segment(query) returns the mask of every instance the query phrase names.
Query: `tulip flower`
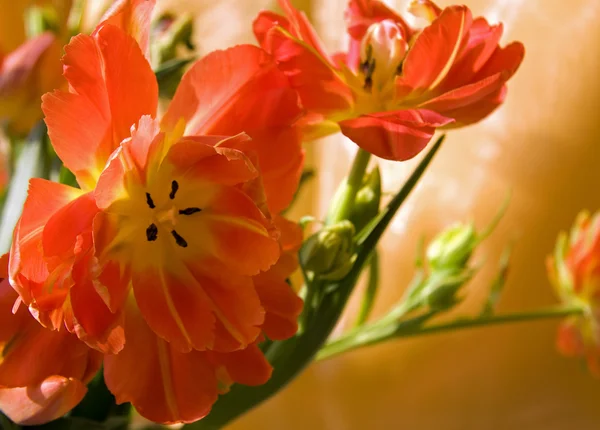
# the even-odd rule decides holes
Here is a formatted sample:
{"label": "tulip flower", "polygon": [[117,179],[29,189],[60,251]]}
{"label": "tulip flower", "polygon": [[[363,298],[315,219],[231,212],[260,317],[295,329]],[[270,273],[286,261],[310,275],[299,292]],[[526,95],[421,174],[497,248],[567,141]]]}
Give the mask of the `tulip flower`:
{"label": "tulip flower", "polygon": [[547,264],[549,275],[562,301],[567,304],[582,307],[584,311],[583,315],[571,316],[562,323],[559,329],[557,341],[558,350],[567,356],[585,358],[590,369],[596,376],[600,376],[600,212],[592,216],[586,212],[582,212],[578,217],[569,235],[564,232],[559,236],[553,256],[549,257]]}
{"label": "tulip flower", "polygon": [[11,284],[41,325],[60,332],[63,326],[90,347],[104,353],[104,380],[119,402],[131,402],[143,416],[160,423],[191,422],[206,416],[217,397],[233,383],[262,384],[268,380],[272,369],[256,344],[266,336],[277,340],[294,334],[302,302],[284,280],[298,263],[285,256],[298,247],[298,232],[278,215],[293,199],[302,169],[303,153],[294,123],[302,113],[296,93],[271,58],[259,48],[247,44],[207,55],[186,73],[163,119],[157,118],[158,87],[148,60],[149,17],[155,1],[128,0],[119,2],[91,35],[78,35],[66,46],[63,61],[70,92],[58,91],[44,95],[42,107],[53,147],[65,166],[74,173],[80,189],[40,179],[31,180],[23,214],[15,230],[9,268]]}
{"label": "tulip flower", "polygon": [[293,8],[289,0],[279,0],[285,16],[263,11],[254,22],[254,32],[260,45],[273,56],[299,94],[307,114],[302,122],[305,139],[311,139],[340,131],[363,149],[377,156],[392,160],[406,160],[415,156],[424,148],[438,128],[457,127],[474,123],[486,117],[502,103],[506,95],[506,83],[515,72],[523,59],[524,49],[521,43],[515,42],[501,48],[498,44],[503,25],[491,25],[483,18],[473,18],[467,6],[451,6],[442,10],[429,0],[414,1],[410,9],[411,14],[431,20],[425,28],[414,28],[382,2],[375,0],[351,0],[346,14],[351,42],[347,53],[329,56],[305,15]]}
{"label": "tulip flower", "polygon": [[27,8],[27,2],[18,2],[2,0],[0,6],[2,13],[0,17],[0,125],[5,123],[11,133],[26,134],[42,116],[39,100],[42,94],[62,86],[64,81],[61,75],[61,40],[66,38],[66,24],[71,4],[71,0],[40,1],[35,3],[40,7],[45,7],[52,12],[56,33],[48,31],[36,35],[29,40],[25,39],[25,19]]}

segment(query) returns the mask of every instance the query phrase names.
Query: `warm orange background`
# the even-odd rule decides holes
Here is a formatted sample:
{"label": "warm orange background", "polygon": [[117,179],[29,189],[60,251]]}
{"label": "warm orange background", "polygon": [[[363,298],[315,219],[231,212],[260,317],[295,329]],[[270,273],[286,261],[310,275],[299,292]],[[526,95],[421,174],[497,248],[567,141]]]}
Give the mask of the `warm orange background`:
{"label": "warm orange background", "polygon": [[[524,42],[527,52],[523,66],[510,83],[508,99],[504,107],[483,123],[452,133],[422,184],[398,218],[383,244],[383,286],[376,310],[380,315],[398,296],[411,277],[417,239],[424,233],[428,238],[452,221],[472,218],[482,227],[493,217],[509,189],[513,189],[513,200],[502,224],[476,256],[489,265],[470,287],[470,297],[462,311],[475,311],[489,283],[495,263],[507,241],[518,239],[508,284],[499,311],[521,310],[554,303],[554,297],[545,276],[544,258],[552,249],[558,231],[569,227],[580,208],[600,208],[600,54],[600,2],[596,0],[465,0],[475,14],[505,23],[504,43],[516,39]],[[474,330],[390,343],[315,364],[283,392],[231,426],[230,430],[269,429],[385,429],[502,430],[506,429],[583,430],[600,428],[600,381],[592,379],[578,361],[559,357],[554,348],[555,321]],[[187,3],[186,9],[199,12],[197,40],[202,52],[250,39],[250,17],[271,2],[246,0],[194,1],[164,0],[162,6]],[[310,145],[311,158],[321,171],[312,195],[305,194],[299,214],[321,211],[346,168],[352,145],[339,136]],[[310,14],[330,48],[342,49],[344,0],[298,1]],[[394,190],[410,170],[410,165],[384,163],[385,188]],[[389,2],[402,11],[407,1]]]}

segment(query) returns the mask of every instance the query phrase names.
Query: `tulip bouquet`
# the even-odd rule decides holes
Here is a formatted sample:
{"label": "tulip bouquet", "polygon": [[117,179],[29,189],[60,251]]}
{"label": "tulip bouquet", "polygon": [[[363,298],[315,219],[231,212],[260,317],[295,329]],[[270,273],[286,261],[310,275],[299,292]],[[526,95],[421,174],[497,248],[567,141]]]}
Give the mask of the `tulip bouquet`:
{"label": "tulip bouquet", "polygon": [[[346,11],[348,50],[329,54],[306,16],[288,0],[279,0],[280,13],[264,10],[251,24],[258,43],[236,46],[190,59],[192,20],[172,14],[153,19],[154,0],[116,0],[90,30],[83,27],[81,1],[0,2],[6,21],[0,29],[0,117],[3,133],[1,184],[0,274],[0,421],[5,429],[49,423],[48,428],[128,428],[133,411],[158,424],[185,423],[191,429],[220,428],[280,391],[314,360],[323,360],[353,349],[406,336],[533,319],[569,316],[558,336],[561,351],[586,357],[592,369],[599,373],[598,284],[600,269],[600,218],[582,215],[570,237],[561,236],[548,268],[565,306],[515,314],[496,314],[495,305],[507,275],[509,252],[502,259],[486,304],[478,316],[438,321],[463,299],[464,288],[479,268],[471,257],[501,216],[482,232],[469,223],[454,224],[431,241],[417,262],[414,278],[402,297],[381,319],[369,318],[378,288],[378,241],[441,147],[445,136],[434,137],[436,132],[477,123],[501,105],[507,94],[507,84],[525,56],[521,42],[499,45],[503,25],[492,25],[460,4],[442,9],[429,0],[415,0],[403,15],[377,0],[350,0]],[[310,175],[304,170],[304,143],[339,132],[359,146],[349,173],[340,185],[324,219],[308,216],[297,222],[286,217],[298,191]],[[419,156],[417,166],[403,186],[389,197],[382,194],[377,158],[401,162]],[[353,329],[331,336],[363,272],[369,273],[360,311]]]}

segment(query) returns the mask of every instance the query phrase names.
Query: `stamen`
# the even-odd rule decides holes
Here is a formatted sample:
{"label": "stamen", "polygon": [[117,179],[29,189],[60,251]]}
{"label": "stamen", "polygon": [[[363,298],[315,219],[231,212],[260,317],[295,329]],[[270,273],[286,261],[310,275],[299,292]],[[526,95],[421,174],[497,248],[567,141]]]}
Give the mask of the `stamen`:
{"label": "stamen", "polygon": [[396,72],[397,75],[401,75],[403,71],[403,62],[401,62],[398,66]]}
{"label": "stamen", "polygon": [[147,204],[151,209],[154,209],[155,207],[155,205],[151,196],[150,193],[147,192],[146,194],[146,198]]}
{"label": "stamen", "polygon": [[147,240],[150,241],[155,241],[157,238],[158,233],[158,229],[156,225],[153,223],[147,228],[146,232]]}
{"label": "stamen", "polygon": [[170,199],[173,200],[179,188],[177,181],[173,180],[171,186],[171,191],[169,195]]}
{"label": "stamen", "polygon": [[179,214],[184,215],[191,215],[195,213],[200,212],[202,209],[195,207],[191,207],[183,210],[179,210]]}
{"label": "stamen", "polygon": [[178,245],[184,248],[188,246],[188,245],[187,241],[174,230],[172,230],[171,233],[175,239],[175,240],[177,244]]}
{"label": "stamen", "polygon": [[373,74],[375,70],[375,59],[373,59],[368,63],[368,66],[366,67],[365,76],[366,74],[363,88],[368,91],[371,90],[373,82]]}

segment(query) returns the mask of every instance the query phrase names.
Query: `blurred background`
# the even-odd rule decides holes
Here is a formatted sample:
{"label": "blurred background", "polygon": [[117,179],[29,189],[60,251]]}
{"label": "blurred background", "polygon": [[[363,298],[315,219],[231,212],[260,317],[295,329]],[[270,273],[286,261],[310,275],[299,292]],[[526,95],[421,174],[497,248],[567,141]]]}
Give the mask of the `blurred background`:
{"label": "blurred background", "polygon": [[[382,246],[382,286],[374,314],[382,314],[400,295],[412,276],[418,240],[423,236],[429,238],[453,221],[473,219],[480,228],[488,224],[512,189],[512,202],[500,226],[477,254],[478,261],[489,263],[470,286],[469,299],[460,309],[461,314],[478,309],[492,278],[496,262],[507,243],[516,240],[508,283],[498,311],[523,311],[557,302],[546,278],[545,258],[552,251],[558,231],[569,228],[580,209],[597,210],[600,206],[600,150],[599,145],[600,77],[600,1],[590,0],[465,0],[474,15],[505,23],[504,43],[518,39],[526,45],[526,57],[521,69],[509,83],[509,95],[504,106],[484,122],[451,133],[428,173],[395,221]],[[581,361],[560,357],[554,347],[557,320],[492,327],[392,342],[314,364],[283,392],[230,426],[231,430],[262,429],[409,429],[413,430],[600,429],[600,381],[592,378]],[[253,42],[250,23],[261,8],[275,8],[274,2],[263,0],[158,0],[160,10],[191,11],[196,17],[195,41],[201,54],[238,43]],[[309,163],[319,171],[316,179],[304,190],[295,210],[297,217],[313,212],[323,214],[336,186],[346,172],[355,147],[340,135],[308,145]],[[334,51],[345,48],[343,13],[347,0],[297,0],[292,2],[309,15],[328,47]],[[398,188],[414,164],[382,162],[384,186],[389,192]],[[402,12],[409,1],[385,1]],[[345,321],[352,323],[352,308]],[[452,3],[439,0],[440,7]]]}

